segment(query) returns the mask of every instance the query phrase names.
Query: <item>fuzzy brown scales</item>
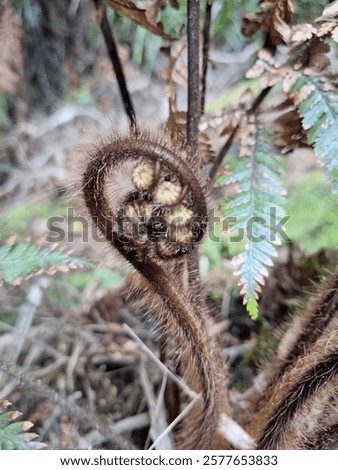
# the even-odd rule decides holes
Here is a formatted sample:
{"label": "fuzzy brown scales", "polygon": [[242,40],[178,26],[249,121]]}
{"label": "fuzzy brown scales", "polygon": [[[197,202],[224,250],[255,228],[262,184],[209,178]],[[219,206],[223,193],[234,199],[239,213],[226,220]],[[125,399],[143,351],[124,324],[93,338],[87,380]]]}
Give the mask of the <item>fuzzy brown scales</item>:
{"label": "fuzzy brown scales", "polygon": [[94,222],[108,241],[144,278],[145,282],[139,284],[139,289],[150,304],[157,302],[156,312],[163,327],[163,339],[172,338],[180,349],[180,361],[188,371],[185,375],[190,388],[199,395],[192,411],[195,420],[193,429],[185,430],[182,425],[178,446],[182,448],[211,449],[220,447],[218,431],[220,415],[227,406],[225,372],[223,360],[213,338],[208,336],[206,324],[207,313],[204,308],[197,309],[193,293],[180,276],[173,275],[175,260],[187,259],[200,243],[207,229],[206,182],[182,145],[173,143],[168,137],[154,138],[138,133],[123,137],[114,137],[99,146],[89,155],[82,180],[82,191],[85,204]]}
{"label": "fuzzy brown scales", "polygon": [[258,449],[326,449],[338,447],[338,353],[337,349],[338,339],[338,272],[330,277],[317,299],[310,303],[304,316],[290,327],[279,354],[272,363],[266,373],[265,386],[255,396],[251,419],[245,428],[256,439]]}

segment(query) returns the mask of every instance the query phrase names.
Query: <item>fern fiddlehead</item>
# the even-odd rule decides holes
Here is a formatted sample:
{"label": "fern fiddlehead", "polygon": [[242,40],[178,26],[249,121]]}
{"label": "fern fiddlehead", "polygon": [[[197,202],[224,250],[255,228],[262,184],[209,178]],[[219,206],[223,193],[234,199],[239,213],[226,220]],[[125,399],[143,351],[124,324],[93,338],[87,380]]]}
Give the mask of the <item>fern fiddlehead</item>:
{"label": "fern fiddlehead", "polygon": [[180,145],[171,142],[165,137],[154,140],[148,136],[136,133],[124,138],[113,138],[108,142],[99,146],[89,157],[82,179],[83,196],[85,204],[94,222],[110,244],[148,281],[140,287],[143,295],[150,297],[154,294],[161,303],[158,313],[165,337],[173,338],[177,346],[184,351],[187,383],[196,392],[201,394],[203,405],[199,401],[200,422],[190,434],[181,438],[180,447],[193,448],[215,448],[216,444],[220,412],[224,411],[226,391],[223,361],[213,339],[208,336],[206,324],[206,312],[197,308],[193,296],[199,296],[189,290],[171,268],[172,262],[189,256],[202,240],[207,227],[206,183],[191,159]]}

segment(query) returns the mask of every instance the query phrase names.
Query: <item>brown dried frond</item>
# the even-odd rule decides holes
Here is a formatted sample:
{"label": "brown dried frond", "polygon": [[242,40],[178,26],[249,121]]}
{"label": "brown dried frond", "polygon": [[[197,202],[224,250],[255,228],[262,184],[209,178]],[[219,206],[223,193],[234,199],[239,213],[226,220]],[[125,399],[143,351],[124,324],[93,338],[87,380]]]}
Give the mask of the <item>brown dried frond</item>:
{"label": "brown dried frond", "polygon": [[250,154],[252,148],[256,142],[256,135],[258,130],[257,127],[257,121],[255,115],[251,115],[251,116],[243,118],[240,125],[237,135],[237,139],[241,140],[241,146],[240,150],[239,157],[245,156]]}
{"label": "brown dried frond", "polygon": [[254,101],[255,96],[250,89],[247,89],[241,96],[239,100],[235,103],[223,109],[220,115],[221,120],[218,124],[216,118],[217,128],[218,126],[217,132],[219,136],[227,135],[233,132],[239,125],[243,117],[249,113]]}
{"label": "brown dried frond", "polygon": [[18,89],[19,83],[23,73],[23,62],[21,46],[22,28],[20,21],[15,14],[13,9],[9,2],[5,0],[3,8],[0,12],[0,86],[0,93],[15,93]]}
{"label": "brown dried frond", "polygon": [[161,3],[157,0],[151,2],[147,2],[146,8],[141,8],[131,1],[113,0],[108,0],[108,4],[116,11],[122,15],[126,16],[151,32],[160,36],[165,39],[170,39],[170,36],[164,33],[163,26],[161,22],[157,21],[158,13],[159,9],[162,7]]}
{"label": "brown dried frond", "polygon": [[[168,130],[173,140],[177,141],[178,140],[183,143],[184,143],[186,139],[187,119],[187,113],[184,111],[173,111],[171,109],[166,123],[166,127]],[[200,131],[198,136],[199,148],[199,153],[203,163],[208,163],[215,159],[215,154],[212,146],[207,132]]]}
{"label": "brown dried frond", "polygon": [[310,67],[314,70],[321,71],[326,71],[330,64],[330,61],[327,54],[330,50],[330,45],[318,38],[311,44],[308,54],[308,57],[305,66]]}
{"label": "brown dried frond", "polygon": [[332,36],[332,33],[336,27],[337,23],[333,21],[316,21],[312,23],[303,23],[291,26],[285,33],[283,38],[285,43],[287,44],[304,43],[315,38],[319,38],[323,40],[327,38]]}
{"label": "brown dried frond", "polygon": [[257,60],[253,66],[249,69],[246,75],[246,78],[255,78],[259,79],[262,88],[272,87],[278,83],[286,77],[290,68],[288,65],[283,65],[277,61],[273,55],[267,49],[263,48],[258,52],[258,56]]}
{"label": "brown dried frond", "polygon": [[[275,134],[275,145],[288,151],[298,147],[308,146],[307,141],[306,134],[302,127],[300,115],[295,108],[285,106],[285,111],[276,118],[272,123]],[[283,103],[284,106],[287,103]]]}
{"label": "brown dried frond", "polygon": [[[294,84],[296,83],[297,79],[301,77],[301,72],[294,71],[292,74],[290,74],[289,80],[285,80],[283,84],[283,88],[285,92],[293,102],[297,106],[307,99],[311,93],[313,93],[316,89],[316,84],[306,81],[301,88],[297,89],[294,88]],[[324,91],[335,92],[335,85],[326,77],[322,75],[319,80],[320,88]],[[311,77],[311,76],[318,77],[317,71],[312,68],[308,67],[304,70],[303,75]]]}
{"label": "brown dried frond", "polygon": [[289,24],[292,18],[294,10],[294,2],[291,0],[264,0],[259,3],[262,11],[258,13],[248,13],[243,18],[242,30],[243,34],[250,36],[259,29],[268,34],[272,44],[275,45],[283,44],[285,40],[284,36],[289,32]]}
{"label": "brown dried frond", "polygon": [[215,153],[209,138],[208,134],[205,132],[200,132],[199,135],[199,151],[202,161],[204,164],[212,162],[215,158]]}
{"label": "brown dried frond", "polygon": [[166,127],[170,134],[173,139],[179,139],[182,143],[185,139],[186,133],[187,117],[187,113],[184,111],[176,111],[170,110],[168,118],[166,122]]}
{"label": "brown dried frond", "polygon": [[[174,42],[167,48],[162,48],[162,52],[169,56],[169,66],[161,70],[161,76],[170,83],[173,83],[181,86],[185,88],[187,87],[187,53],[186,38],[183,38]],[[167,90],[167,94],[169,97],[172,90],[171,88]]]}

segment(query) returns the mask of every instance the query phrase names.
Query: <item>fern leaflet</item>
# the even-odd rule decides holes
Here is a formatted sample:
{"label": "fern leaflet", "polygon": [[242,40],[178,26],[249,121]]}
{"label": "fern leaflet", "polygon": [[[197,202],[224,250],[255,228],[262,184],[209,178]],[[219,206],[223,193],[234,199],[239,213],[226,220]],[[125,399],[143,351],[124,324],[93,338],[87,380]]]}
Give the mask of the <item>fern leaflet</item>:
{"label": "fern leaflet", "polygon": [[36,442],[32,442],[37,436],[37,434],[28,432],[34,424],[28,421],[17,421],[21,416],[20,412],[10,410],[11,403],[6,400],[0,401],[0,450],[23,450],[35,448],[36,449],[44,447],[44,444]]}
{"label": "fern leaflet", "polygon": [[292,91],[294,100],[299,110],[302,120],[303,129],[306,130],[309,143],[313,144],[315,154],[319,160],[325,167],[327,175],[331,182],[334,193],[338,193],[338,138],[337,134],[338,124],[338,92],[326,88],[324,83],[318,78],[307,76],[302,76],[297,79]]}
{"label": "fern leaflet", "polygon": [[246,236],[247,242],[243,252],[233,258],[233,263],[237,268],[236,274],[240,276],[241,293],[248,312],[253,319],[258,318],[258,297],[265,278],[268,274],[267,267],[273,264],[271,258],[277,255],[275,245],[280,244],[280,239],[275,229],[277,218],[284,217],[285,193],[282,176],[283,168],[280,151],[272,144],[271,136],[266,130],[258,128],[254,118],[252,115],[248,123],[247,119],[240,126],[241,148],[239,157],[228,162],[232,173],[222,180],[227,184],[236,183],[238,189],[237,194],[228,201],[222,203],[224,215],[233,218],[232,230],[238,230]]}
{"label": "fern leaflet", "polygon": [[23,279],[26,279],[34,275],[38,275],[44,273],[51,275],[58,271],[66,272],[70,269],[92,266],[87,260],[77,257],[75,257],[68,253],[64,253],[53,244],[50,246],[39,246],[23,242],[16,242],[12,239],[7,241],[4,245],[0,247],[0,286],[3,281],[16,285],[20,283]]}

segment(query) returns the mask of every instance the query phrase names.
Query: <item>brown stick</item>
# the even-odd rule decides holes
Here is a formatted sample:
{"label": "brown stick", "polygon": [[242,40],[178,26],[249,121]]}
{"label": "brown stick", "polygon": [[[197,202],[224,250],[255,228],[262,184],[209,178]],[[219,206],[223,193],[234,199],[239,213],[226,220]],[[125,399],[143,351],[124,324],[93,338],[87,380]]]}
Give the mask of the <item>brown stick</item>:
{"label": "brown stick", "polygon": [[198,143],[199,123],[201,111],[200,104],[201,106],[199,78],[199,43],[200,23],[199,25],[200,11],[199,0],[188,0],[187,40],[188,48],[188,93],[187,140],[190,153],[198,159]]}
{"label": "brown stick", "polygon": [[105,6],[101,4],[100,0],[93,0],[98,14],[98,22],[102,32],[108,52],[112,64],[115,72],[118,83],[120,93],[125,111],[128,118],[131,128],[136,128],[136,118],[134,109],[128,89],[122,65],[118,55],[116,43],[109,23],[107,18]]}
{"label": "brown stick", "polygon": [[209,59],[210,35],[211,16],[211,12],[213,3],[213,0],[207,0],[205,14],[203,30],[203,45],[202,49],[203,53],[202,74],[202,78],[201,83],[202,83],[201,96],[201,113],[204,114],[205,110],[206,81]]}

